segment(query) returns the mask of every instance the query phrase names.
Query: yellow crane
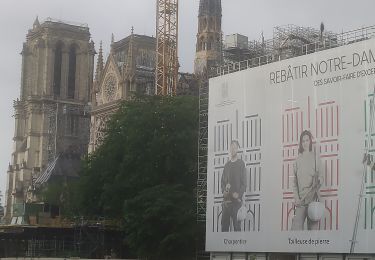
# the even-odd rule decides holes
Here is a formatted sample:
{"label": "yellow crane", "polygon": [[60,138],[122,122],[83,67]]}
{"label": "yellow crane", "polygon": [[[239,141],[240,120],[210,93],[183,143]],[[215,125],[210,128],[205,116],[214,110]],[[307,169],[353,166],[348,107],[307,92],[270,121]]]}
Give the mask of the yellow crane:
{"label": "yellow crane", "polygon": [[178,0],[157,0],[156,23],[156,36],[157,40],[156,61],[156,95],[171,96],[176,95],[176,90],[177,86],[179,65],[178,60]]}

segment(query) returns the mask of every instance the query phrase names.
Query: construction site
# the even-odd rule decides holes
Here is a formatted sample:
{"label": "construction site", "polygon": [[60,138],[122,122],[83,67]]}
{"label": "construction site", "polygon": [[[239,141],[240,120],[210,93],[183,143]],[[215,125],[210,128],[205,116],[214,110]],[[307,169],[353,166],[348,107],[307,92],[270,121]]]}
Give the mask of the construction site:
{"label": "construction site", "polygon": [[[207,167],[208,163],[209,127],[208,123],[209,105],[209,78],[219,78],[229,74],[264,66],[269,64],[312,54],[353,44],[375,38],[375,26],[365,27],[345,32],[338,33],[326,31],[323,22],[319,28],[302,27],[295,25],[276,26],[273,30],[273,37],[265,40],[262,34],[261,40],[255,41],[249,40],[247,36],[236,34],[225,35],[220,56],[218,56],[215,64],[221,64],[209,67],[207,79],[202,81],[199,89],[200,119],[199,124],[200,128],[199,137],[199,153],[198,162],[199,168],[197,186],[197,219],[204,227],[207,222],[207,213],[211,211],[206,208],[207,204]],[[197,259],[292,259],[362,259],[374,257],[371,255],[364,255],[346,254],[342,255],[334,254],[316,254],[300,253],[296,251],[293,253],[277,253],[271,252],[267,253],[247,252],[249,253],[231,252],[212,252],[208,254],[205,247],[202,246]],[[352,239],[352,248],[356,242]],[[360,195],[359,201],[361,201],[362,195]],[[361,203],[359,203],[359,213]]]}
{"label": "construction site", "polygon": [[[165,96],[188,95],[199,96],[198,175],[196,186],[196,215],[198,224],[204,228],[207,221],[207,199],[209,127],[209,83],[211,79],[273,63],[353,44],[375,38],[375,25],[340,33],[326,31],[323,22],[319,28],[302,27],[295,25],[276,26],[271,39],[251,40],[247,36],[235,33],[224,35],[222,31],[222,11],[221,0],[200,0],[199,7],[194,73],[179,72],[178,49],[178,0],[156,0],[156,37],[135,34],[133,27],[130,35],[117,41],[112,37],[110,55],[103,57],[102,43],[97,53],[91,38],[88,25],[75,24],[49,18],[41,24],[37,18],[28,33],[21,53],[23,58],[21,89],[20,97],[14,103],[16,125],[12,161],[9,165],[4,225],[0,226],[0,257],[14,257],[33,258],[40,257],[63,258],[73,257],[88,258],[122,258],[129,257],[123,245],[123,231],[120,224],[102,217],[94,220],[79,216],[69,221],[63,219],[58,206],[45,203],[39,195],[41,190],[50,183],[64,183],[71,179],[78,178],[81,157],[95,151],[101,145],[109,117],[116,112],[122,100],[130,100],[136,93]],[[269,260],[320,259],[367,259],[374,257],[370,254],[337,254],[254,252],[206,252],[205,237],[199,237],[196,259],[253,259]],[[97,54],[96,67],[93,60]]]}

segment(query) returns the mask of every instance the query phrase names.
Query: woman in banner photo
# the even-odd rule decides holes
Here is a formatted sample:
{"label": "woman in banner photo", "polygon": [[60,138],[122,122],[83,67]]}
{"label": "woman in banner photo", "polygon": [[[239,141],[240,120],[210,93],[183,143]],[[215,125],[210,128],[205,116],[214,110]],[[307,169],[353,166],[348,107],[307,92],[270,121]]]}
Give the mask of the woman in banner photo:
{"label": "woman in banner photo", "polygon": [[243,195],[246,189],[246,169],[244,161],[238,157],[237,152],[238,154],[239,144],[237,140],[233,140],[230,145],[230,149],[229,154],[230,160],[225,164],[221,180],[221,187],[223,194],[224,200],[222,204],[222,215],[221,222],[222,232],[228,232],[229,230],[231,220],[232,220],[233,226],[234,231],[241,231],[240,223],[237,219],[237,211],[241,208],[243,201]]}
{"label": "woman in banner photo", "polygon": [[301,133],[299,143],[298,156],[294,163],[294,176],[293,189],[295,202],[295,215],[292,221],[292,230],[303,230],[307,218],[307,230],[315,230],[319,229],[319,220],[309,218],[308,210],[309,204],[320,200],[320,188],[323,182],[322,169],[322,165],[321,161],[317,156],[313,148],[313,140],[311,132],[306,130]]}

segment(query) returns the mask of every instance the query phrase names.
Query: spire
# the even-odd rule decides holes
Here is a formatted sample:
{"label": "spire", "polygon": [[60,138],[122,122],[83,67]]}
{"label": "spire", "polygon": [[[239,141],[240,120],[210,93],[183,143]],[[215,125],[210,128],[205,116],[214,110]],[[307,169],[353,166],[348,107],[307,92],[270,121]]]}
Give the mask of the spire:
{"label": "spire", "polygon": [[205,71],[210,71],[214,67],[220,65],[222,62],[222,33],[221,29],[222,21],[222,11],[221,0],[200,0],[199,4],[198,25],[198,30],[196,46],[196,56],[194,64],[194,72],[199,75]]}
{"label": "spire", "polygon": [[133,52],[134,52],[133,48],[134,42],[134,28],[132,25],[128,49],[127,55],[125,68],[124,75],[128,77],[132,75],[130,74],[133,74],[135,65],[134,60],[135,62]]}
{"label": "spire", "polygon": [[114,40],[115,42],[114,37],[114,33],[111,34],[111,39],[110,52],[112,55],[113,51]]}
{"label": "spire", "polygon": [[222,11],[221,0],[200,0],[199,6],[198,23],[199,23],[198,30],[198,34],[206,31],[219,32],[221,33]]}
{"label": "spire", "polygon": [[100,45],[99,50],[97,62],[96,72],[95,79],[97,81],[99,81],[102,73],[103,71],[103,54],[102,45],[102,41],[100,41]]}
{"label": "spire", "polygon": [[35,29],[39,27],[40,25],[40,23],[37,15],[36,18],[33,24],[33,29]]}

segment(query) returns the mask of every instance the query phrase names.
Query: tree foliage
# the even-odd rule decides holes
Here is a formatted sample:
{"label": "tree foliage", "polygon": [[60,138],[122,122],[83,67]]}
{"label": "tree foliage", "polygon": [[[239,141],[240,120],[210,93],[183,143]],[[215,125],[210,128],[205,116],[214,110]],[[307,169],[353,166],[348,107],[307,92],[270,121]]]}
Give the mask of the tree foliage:
{"label": "tree foliage", "polygon": [[70,196],[70,205],[83,215],[93,216],[103,216],[113,218],[123,218],[125,225],[126,241],[138,256],[145,257],[149,259],[183,259],[182,255],[189,257],[194,252],[196,231],[195,204],[195,195],[198,119],[198,110],[197,97],[154,97],[138,97],[133,100],[124,102],[118,112],[113,117],[109,124],[107,135],[102,145],[85,161],[79,182],[74,189],[74,196]]}

